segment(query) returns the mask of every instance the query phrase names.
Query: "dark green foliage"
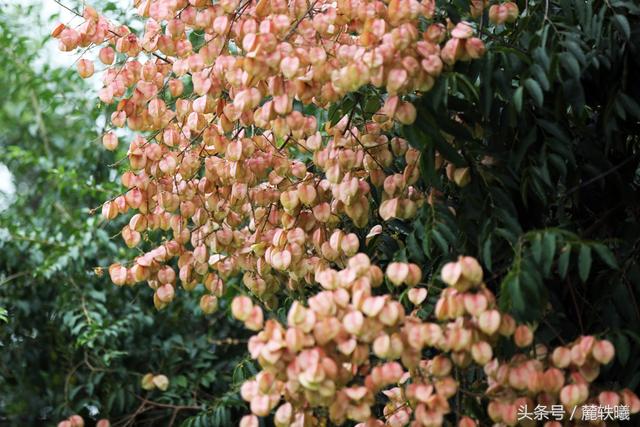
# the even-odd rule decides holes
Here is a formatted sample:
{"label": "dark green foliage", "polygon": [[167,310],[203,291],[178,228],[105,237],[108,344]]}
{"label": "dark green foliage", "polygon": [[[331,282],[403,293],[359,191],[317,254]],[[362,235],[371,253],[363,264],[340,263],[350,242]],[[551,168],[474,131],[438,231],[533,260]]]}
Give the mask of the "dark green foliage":
{"label": "dark green foliage", "polygon": [[[632,1],[607,2],[568,0],[549,4],[548,19],[544,19],[544,4],[529,2],[529,13],[512,26],[487,34],[487,54],[481,60],[455,66],[420,103],[417,124],[401,130],[411,144],[423,150],[422,173],[425,184],[446,194],[436,206],[426,206],[408,234],[406,255],[414,261],[426,265],[431,277],[436,277],[442,263],[462,253],[474,256],[483,262],[489,286],[498,292],[500,304],[521,320],[536,323],[543,342],[557,345],[586,333],[602,333],[620,347],[616,364],[604,372],[604,379],[637,389],[640,384],[639,304],[640,206],[638,187],[640,183],[640,83],[640,7]],[[435,151],[457,166],[469,166],[472,178],[469,186],[459,189],[433,168]]]}
{"label": "dark green foliage", "polygon": [[[0,52],[4,59],[0,64],[0,159],[14,174],[17,191],[12,205],[0,215],[0,425],[52,425],[76,412],[88,420],[106,417],[114,421],[135,420],[135,425],[165,425],[175,415],[175,425],[199,414],[218,423],[190,425],[227,425],[247,410],[236,392],[243,378],[252,374],[245,361],[246,335],[240,326],[228,319],[224,305],[216,315],[204,316],[197,306],[202,289],[178,299],[170,310],[158,313],[152,305],[150,288],[116,288],[105,273],[93,270],[125,255],[116,232],[123,224],[106,225],[99,215],[89,215],[89,211],[120,190],[108,165],[116,160],[100,144],[101,125],[111,112],[100,110],[87,86],[72,69],[53,68],[39,57],[42,43],[29,38],[9,7],[6,15],[0,15]],[[149,371],[168,375],[171,384],[166,392],[141,390],[140,378]]]}

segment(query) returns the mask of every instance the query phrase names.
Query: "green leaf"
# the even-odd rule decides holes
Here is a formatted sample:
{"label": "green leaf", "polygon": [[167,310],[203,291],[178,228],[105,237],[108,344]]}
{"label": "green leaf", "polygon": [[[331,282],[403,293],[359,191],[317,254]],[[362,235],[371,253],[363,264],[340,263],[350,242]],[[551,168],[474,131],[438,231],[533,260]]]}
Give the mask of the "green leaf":
{"label": "green leaf", "polygon": [[525,312],[527,304],[527,300],[522,288],[519,277],[514,273],[510,273],[507,277],[503,283],[503,290],[506,289],[510,297],[511,305],[512,312],[519,317]]}
{"label": "green leaf", "polygon": [[579,78],[581,74],[579,63],[573,55],[567,52],[560,54],[560,60],[561,64],[572,78]]}
{"label": "green leaf", "polygon": [[530,71],[544,91],[548,91],[550,88],[550,83],[545,71],[539,64],[533,64]]}
{"label": "green leaf", "polygon": [[623,35],[626,40],[629,40],[631,36],[631,28],[628,20],[626,16],[619,14],[613,15],[613,22],[619,32]]}
{"label": "green leaf", "polygon": [[617,358],[621,365],[626,365],[629,360],[630,354],[630,343],[628,338],[622,333],[619,332],[615,334],[615,338],[612,340],[616,350],[616,354]]}
{"label": "green leaf", "polygon": [[578,258],[578,269],[580,278],[582,282],[586,282],[589,276],[592,260],[591,251],[591,247],[585,244],[581,245],[581,246]]}
{"label": "green leaf", "polygon": [[623,93],[619,93],[620,101],[624,106],[626,110],[638,119],[640,119],[640,106],[634,99],[627,95]]}
{"label": "green leaf", "polygon": [[413,125],[404,125],[401,129],[402,134],[406,138],[410,145],[419,150],[424,150],[427,144],[427,138],[424,133],[419,130],[417,126]]}
{"label": "green leaf", "polygon": [[538,107],[542,107],[544,102],[544,97],[543,92],[538,82],[530,78],[525,80],[524,85]]}
{"label": "green leaf", "polygon": [[548,276],[551,270],[556,249],[556,238],[555,234],[551,232],[546,232],[543,237],[542,244],[543,249],[542,252],[542,265],[544,276]]}
{"label": "green leaf", "polygon": [[456,149],[443,138],[435,138],[434,141],[436,150],[447,160],[453,163],[457,166],[465,166],[466,162],[464,158],[458,153]]}
{"label": "green leaf", "polygon": [[482,251],[483,261],[487,270],[492,271],[492,257],[491,259],[492,254],[491,249],[492,245],[492,241],[491,236],[487,237],[487,238],[482,246]]}
{"label": "green leaf", "polygon": [[444,254],[449,252],[449,246],[446,240],[438,230],[434,229],[432,231],[432,235],[434,239]]}
{"label": "green leaf", "polygon": [[571,245],[565,245],[562,250],[558,260],[558,271],[562,279],[566,278],[568,270],[571,252]]}
{"label": "green leaf", "polygon": [[536,234],[531,244],[531,251],[534,259],[536,263],[540,263],[542,255],[542,240],[540,234]]}
{"label": "green leaf", "polygon": [[615,257],[612,251],[608,247],[603,244],[593,244],[593,247],[599,256],[607,265],[613,269],[618,269],[619,267]]}
{"label": "green leaf", "polygon": [[513,99],[514,107],[519,114],[522,110],[523,96],[523,88],[524,87],[520,86],[515,91],[513,95]]}

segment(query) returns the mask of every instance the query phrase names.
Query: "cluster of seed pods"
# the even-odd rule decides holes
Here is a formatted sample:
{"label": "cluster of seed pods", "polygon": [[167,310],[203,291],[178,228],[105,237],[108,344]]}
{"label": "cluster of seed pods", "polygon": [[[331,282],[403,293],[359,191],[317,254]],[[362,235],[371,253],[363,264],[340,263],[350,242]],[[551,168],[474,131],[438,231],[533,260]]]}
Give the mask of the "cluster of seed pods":
{"label": "cluster of seed pods", "polygon": [[[74,414],[69,417],[68,419],[61,421],[56,425],[59,427],[85,427],[85,421],[80,415]],[[96,427],[110,427],[111,425],[108,419],[101,419],[96,422]]]}
{"label": "cluster of seed pods", "polygon": [[[376,292],[385,279],[392,285],[412,287],[414,303],[421,304],[425,296],[417,286],[423,274],[415,264],[391,263],[384,275],[362,252],[349,259],[345,268],[338,271],[328,268],[317,270],[315,277],[323,289],[305,302],[295,301],[289,310],[286,326],[270,318],[249,341],[249,352],[263,369],[257,376],[243,385],[241,395],[249,403],[252,413],[243,419],[243,426],[258,426],[258,418],[275,412],[274,421],[277,427],[319,425],[320,414],[326,414],[333,424],[340,425],[349,420],[363,426],[443,426],[446,416],[453,411],[451,399],[458,394],[461,386],[457,372],[474,369],[484,373],[483,380],[471,387],[487,407],[488,417],[498,426],[514,426],[518,424],[518,408],[527,407],[561,405],[580,423],[580,407],[585,404],[626,405],[632,414],[640,411],[640,400],[630,389],[619,392],[600,390],[590,385],[598,375],[600,366],[610,363],[615,353],[611,342],[584,335],[573,343],[550,350],[534,342],[534,329],[527,325],[520,324],[497,307],[494,295],[484,284],[482,268],[474,258],[463,257],[442,267],[442,280],[447,284],[436,304],[433,320],[422,321],[415,311],[408,313],[400,302],[389,295]],[[236,297],[232,314],[256,331],[255,324],[248,321],[258,308],[246,297]],[[518,351],[513,357],[501,358],[493,353],[501,341],[511,342]],[[381,418],[375,417],[375,397],[380,391],[388,399]],[[459,427],[480,425],[472,417],[459,414]],[[549,427],[560,426],[558,422],[548,422]],[[536,425],[524,420],[521,425]]]}
{"label": "cluster of seed pods", "polygon": [[[144,32],[136,35],[123,25],[115,25],[87,6],[83,13],[84,22],[75,28],[61,24],[53,32],[63,51],[100,46],[98,58],[106,67],[99,96],[102,102],[116,105],[110,121],[113,128],[102,137],[105,148],[115,150],[120,142],[114,129],[125,126],[137,133],[128,146],[129,169],[121,175],[124,192],[103,204],[101,213],[108,221],[133,209],[134,213],[120,233],[127,246],[146,249],[132,261],[109,266],[110,279],[118,286],[146,282],[155,290],[154,301],[158,309],[167,306],[176,295],[178,281],[186,291],[203,282],[210,293],[200,301],[205,313],[215,312],[227,278],[241,272],[250,291],[269,307],[277,304],[276,294],[285,284],[290,290],[312,282],[317,267],[332,264],[341,266],[360,249],[359,238],[344,227],[366,228],[383,220],[412,218],[426,199],[418,183],[420,153],[397,135],[397,124],[411,124],[417,113],[408,97],[429,90],[444,68],[481,56],[485,49],[471,22],[437,22],[433,0],[352,1],[269,1],[147,0],[137,2],[138,12],[145,20]],[[338,120],[320,119],[304,110],[308,104],[323,111],[364,86],[379,88],[379,110],[365,113],[363,105],[355,105]],[[78,71],[84,78],[93,75],[96,66],[84,57],[78,61]],[[162,244],[149,249],[146,237],[153,231],[163,233]]]}
{"label": "cluster of seed pods", "polygon": [[[588,336],[550,354],[533,344],[533,328],[517,323],[497,308],[493,294],[482,283],[482,269],[472,257],[444,266],[441,279],[450,286],[441,293],[432,321],[422,321],[415,311],[407,314],[402,303],[378,287],[384,282],[407,291],[407,299],[418,307],[427,297],[418,265],[391,262],[384,272],[365,255],[356,229],[371,229],[368,237],[380,233],[383,220],[411,219],[428,199],[418,183],[420,153],[398,135],[398,124],[408,125],[417,120],[412,98],[430,89],[440,74],[460,61],[474,60],[484,53],[484,43],[474,35],[475,23],[443,20],[433,0],[292,0],[137,0],[136,6],[145,23],[142,35],[112,23],[87,6],[80,26],[59,25],[53,32],[63,51],[99,46],[98,60],[105,66],[99,98],[103,103],[116,105],[102,144],[111,151],[120,145],[117,129],[125,126],[136,134],[127,144],[128,169],[120,176],[125,191],[102,205],[102,215],[109,220],[134,211],[120,234],[128,247],[140,249],[140,254],[129,262],[111,264],[108,274],[117,286],[148,282],[157,309],[165,308],[176,296],[179,284],[188,292],[202,282],[207,291],[199,303],[205,313],[215,312],[229,277],[240,275],[250,296],[237,297],[231,304],[232,314],[257,334],[249,341],[249,351],[264,370],[241,388],[253,414],[242,419],[242,426],[258,426],[257,416],[273,415],[276,426],[310,426],[329,420],[336,424],[352,421],[367,426],[440,426],[453,410],[451,399],[460,393],[456,372],[469,367],[484,368],[489,417],[498,425],[513,425],[517,403],[558,402],[567,406],[594,400],[626,402],[637,413],[639,401],[631,391],[595,393],[590,384],[614,353],[611,344]],[[353,106],[336,119],[309,111],[327,111],[364,86],[378,95],[378,107],[369,113],[358,94]],[[263,308],[276,308],[284,291],[297,293],[305,288],[312,296],[291,306],[286,326],[264,315]],[[511,2],[490,9],[492,23],[511,23],[518,12]],[[512,340],[520,352],[506,361],[493,354],[500,340]],[[468,184],[469,171],[448,166],[447,173],[459,187]],[[88,78],[97,71],[93,63],[83,57],[77,64],[80,75]],[[388,397],[381,420],[374,410],[378,391]],[[468,15],[479,18],[487,3],[471,0]],[[163,388],[166,383],[147,376],[145,385]],[[470,416],[461,416],[459,426],[478,425]]]}

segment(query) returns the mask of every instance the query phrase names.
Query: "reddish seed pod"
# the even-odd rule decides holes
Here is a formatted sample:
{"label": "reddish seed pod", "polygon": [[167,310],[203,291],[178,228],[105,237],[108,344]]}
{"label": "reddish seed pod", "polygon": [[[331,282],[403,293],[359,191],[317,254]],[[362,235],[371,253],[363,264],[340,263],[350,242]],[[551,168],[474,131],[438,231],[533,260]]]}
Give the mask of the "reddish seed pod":
{"label": "reddish seed pod", "polygon": [[533,339],[533,334],[532,329],[525,325],[519,325],[515,330],[514,336],[514,340],[517,346],[522,348],[528,346],[532,343]]}
{"label": "reddish seed pod", "polygon": [[106,65],[110,65],[114,63],[115,57],[115,52],[112,47],[108,46],[104,46],[99,52],[99,58],[102,63]]}
{"label": "reddish seed pod", "polygon": [[118,139],[114,132],[106,132],[102,139],[102,143],[103,145],[107,150],[112,151],[116,150],[118,146]]}
{"label": "reddish seed pod", "polygon": [[86,59],[82,59],[78,61],[77,66],[78,71],[79,75],[83,78],[87,78],[91,77],[94,73],[94,65],[92,61]]}

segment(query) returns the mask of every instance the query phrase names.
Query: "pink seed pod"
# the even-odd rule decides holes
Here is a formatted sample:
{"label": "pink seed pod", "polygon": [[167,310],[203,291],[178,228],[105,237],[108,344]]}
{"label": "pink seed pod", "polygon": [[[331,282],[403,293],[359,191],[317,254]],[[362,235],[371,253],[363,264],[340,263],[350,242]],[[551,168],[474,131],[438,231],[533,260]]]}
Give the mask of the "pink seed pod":
{"label": "pink seed pod", "polygon": [[442,269],[441,274],[442,281],[452,287],[456,285],[460,278],[462,274],[462,268],[460,264],[456,262],[451,262],[444,265]]}
{"label": "pink seed pod", "polygon": [[77,68],[79,75],[83,78],[87,78],[91,77],[94,73],[94,65],[92,61],[85,59],[80,59],[77,64]]}
{"label": "pink seed pod", "polygon": [[428,293],[426,288],[413,288],[408,291],[408,298],[415,306],[419,306],[426,298]]}
{"label": "pink seed pod", "polygon": [[101,212],[103,217],[107,220],[110,220],[116,218],[119,212],[117,205],[112,201],[108,201],[103,204]]}
{"label": "pink seed pod", "polygon": [[500,327],[501,321],[501,317],[500,313],[496,310],[490,310],[481,313],[478,319],[478,326],[482,332],[488,335],[492,335],[497,332]]}
{"label": "pink seed pod", "polygon": [[168,303],[172,301],[175,295],[175,291],[173,286],[170,284],[165,284],[161,286],[156,290],[156,294],[159,301],[163,303]]}
{"label": "pink seed pod", "polygon": [[501,321],[499,329],[499,333],[504,336],[508,337],[514,334],[516,328],[516,324],[514,318],[507,314],[502,314]]}
{"label": "pink seed pod", "polygon": [[387,277],[392,284],[396,286],[399,286],[404,283],[408,276],[409,272],[409,268],[408,264],[400,262],[393,262],[388,265],[386,272]]}
{"label": "pink seed pod", "polygon": [[415,122],[417,114],[416,110],[412,103],[408,102],[401,102],[396,110],[394,118],[400,123],[404,125],[409,125]]}
{"label": "pink seed pod", "polygon": [[560,391],[563,386],[565,382],[565,378],[564,373],[560,370],[556,368],[548,368],[544,373],[542,379],[542,390],[555,395]]}
{"label": "pink seed pod", "polygon": [[478,317],[486,310],[488,303],[487,299],[484,295],[480,293],[476,294],[470,294],[468,293],[464,295],[464,305],[467,312],[472,315]]}
{"label": "pink seed pod", "polygon": [[565,347],[557,347],[553,352],[551,358],[553,365],[558,368],[563,369],[567,367],[571,362],[571,351]]}
{"label": "pink seed pod", "polygon": [[517,4],[513,2],[507,2],[503,4],[503,6],[506,12],[506,22],[511,23],[515,22],[519,15],[519,10]]}
{"label": "pink seed pod", "polygon": [[415,264],[411,263],[407,265],[409,270],[405,282],[406,285],[412,287],[417,285],[422,279],[422,272],[419,266]]}
{"label": "pink seed pod", "polygon": [[601,340],[596,342],[592,349],[592,355],[595,360],[604,365],[608,364],[613,358],[615,354],[615,349],[613,345],[609,341],[605,340]]}
{"label": "pink seed pod", "polygon": [[517,346],[521,348],[527,347],[532,343],[533,339],[533,334],[532,329],[525,325],[521,325],[516,328],[514,335],[514,341]]}
{"label": "pink seed pod", "polygon": [[573,408],[583,403],[586,398],[581,390],[581,386],[576,384],[572,384],[563,387],[560,392],[560,400],[566,408]]}
{"label": "pink seed pod", "polygon": [[200,300],[199,305],[202,311],[206,314],[211,314],[218,310],[218,298],[214,295],[203,295]]}
{"label": "pink seed pod", "polygon": [[466,416],[465,416],[461,418],[458,424],[458,427],[477,427],[477,422],[471,418]]}
{"label": "pink seed pod", "polygon": [[258,331],[263,328],[264,322],[263,312],[260,306],[254,305],[249,314],[249,315],[245,321],[245,326],[249,329],[254,331]]}
{"label": "pink seed pod", "polygon": [[112,65],[115,59],[115,52],[112,47],[108,46],[101,48],[99,52],[99,58],[102,63],[106,65]]}
{"label": "pink seed pod", "polygon": [[465,48],[467,55],[472,59],[478,59],[484,55],[486,49],[483,41],[476,37],[472,37],[466,41]]}
{"label": "pink seed pod", "polygon": [[622,401],[624,405],[628,406],[631,414],[636,414],[640,412],[640,400],[634,392],[629,389],[623,389],[620,393]]}
{"label": "pink seed pod", "polygon": [[486,341],[480,341],[473,344],[471,348],[471,354],[473,359],[478,365],[483,366],[487,364],[493,357],[493,352],[491,347]]}
{"label": "pink seed pod", "polygon": [[614,407],[620,405],[620,397],[618,393],[611,391],[602,391],[598,396],[598,403],[602,406],[607,406]]}
{"label": "pink seed pod", "polygon": [[69,417],[69,423],[70,421],[72,427],[84,427],[85,423],[84,424],[84,420],[81,416],[77,415],[73,415]]}
{"label": "pink seed pod", "polygon": [[293,412],[293,408],[291,404],[287,402],[281,405],[276,411],[274,417],[274,422],[277,427],[285,427],[290,425],[292,420]]}
{"label": "pink seed pod", "polygon": [[253,308],[253,304],[250,298],[246,296],[236,296],[232,302],[231,309],[233,317],[241,321],[246,321],[249,317]]}
{"label": "pink seed pod", "polygon": [[111,281],[118,286],[121,286],[125,284],[127,279],[127,268],[119,264],[116,263],[109,266],[109,273]]}
{"label": "pink seed pod", "polygon": [[345,329],[347,332],[353,335],[358,335],[361,331],[364,325],[364,318],[363,314],[359,311],[352,311],[345,315],[342,321]]}
{"label": "pink seed pod", "polygon": [[300,64],[300,60],[295,56],[290,56],[283,59],[280,64],[280,69],[285,78],[289,79],[293,78],[296,74],[299,68]]}
{"label": "pink seed pod", "polygon": [[102,143],[105,148],[110,151],[113,151],[117,149],[118,145],[118,137],[112,132],[106,132],[102,139]]}

